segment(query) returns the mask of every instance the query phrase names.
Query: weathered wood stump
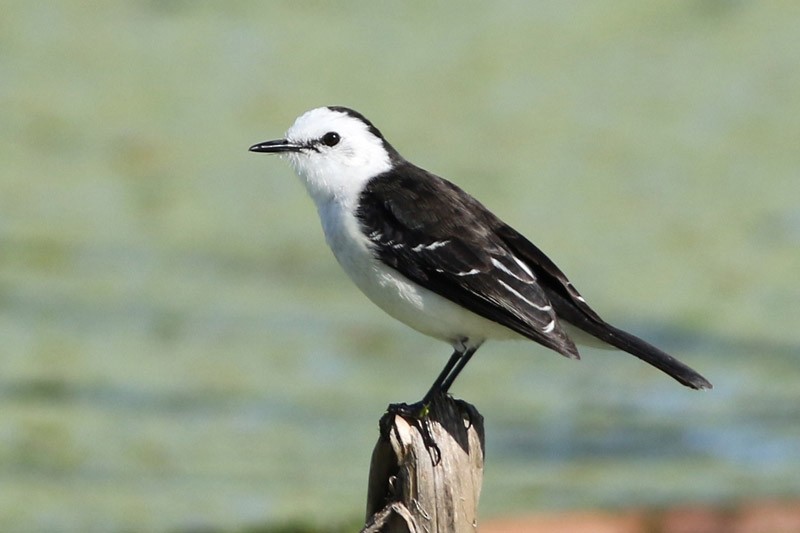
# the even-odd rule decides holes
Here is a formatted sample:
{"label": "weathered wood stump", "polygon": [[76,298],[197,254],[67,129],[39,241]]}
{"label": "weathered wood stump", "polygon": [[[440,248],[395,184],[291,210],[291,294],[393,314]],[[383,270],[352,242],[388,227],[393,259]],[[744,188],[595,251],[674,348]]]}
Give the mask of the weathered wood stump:
{"label": "weathered wood stump", "polygon": [[[484,437],[483,418],[473,406],[463,401],[440,395],[432,400],[428,417],[420,421],[410,420],[389,410],[380,420],[380,436],[372,453],[367,502],[367,521],[362,533],[420,533],[425,532],[456,533],[477,531],[477,511],[482,479],[484,459]],[[434,445],[424,437],[425,425]]]}

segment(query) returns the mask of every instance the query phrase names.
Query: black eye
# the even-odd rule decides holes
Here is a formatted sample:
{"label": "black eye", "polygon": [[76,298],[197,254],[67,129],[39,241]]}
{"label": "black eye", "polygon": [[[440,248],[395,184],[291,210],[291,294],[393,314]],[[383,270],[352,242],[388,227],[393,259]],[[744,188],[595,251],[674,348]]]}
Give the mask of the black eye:
{"label": "black eye", "polygon": [[327,132],[322,138],[322,143],[327,146],[332,147],[339,143],[340,139],[340,135],[335,132]]}

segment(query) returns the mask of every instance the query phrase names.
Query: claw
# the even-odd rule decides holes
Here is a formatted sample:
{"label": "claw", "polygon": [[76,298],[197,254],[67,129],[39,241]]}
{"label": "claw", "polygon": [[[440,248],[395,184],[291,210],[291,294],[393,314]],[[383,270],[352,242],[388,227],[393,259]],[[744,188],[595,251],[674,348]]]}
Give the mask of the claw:
{"label": "claw", "polygon": [[429,417],[432,405],[428,402],[418,402],[413,404],[402,403],[389,405],[387,412],[392,414],[401,416],[420,432],[424,445],[430,454],[434,466],[438,465],[441,459],[441,452],[431,433]]}

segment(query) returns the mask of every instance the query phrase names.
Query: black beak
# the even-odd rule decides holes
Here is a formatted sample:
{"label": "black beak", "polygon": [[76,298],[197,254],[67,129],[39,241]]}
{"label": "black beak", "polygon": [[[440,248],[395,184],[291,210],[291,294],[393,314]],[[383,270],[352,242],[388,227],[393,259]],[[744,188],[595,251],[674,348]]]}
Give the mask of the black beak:
{"label": "black beak", "polygon": [[254,145],[249,148],[249,151],[253,152],[272,153],[295,152],[299,152],[302,148],[302,146],[291,142],[286,139],[280,139],[259,143]]}

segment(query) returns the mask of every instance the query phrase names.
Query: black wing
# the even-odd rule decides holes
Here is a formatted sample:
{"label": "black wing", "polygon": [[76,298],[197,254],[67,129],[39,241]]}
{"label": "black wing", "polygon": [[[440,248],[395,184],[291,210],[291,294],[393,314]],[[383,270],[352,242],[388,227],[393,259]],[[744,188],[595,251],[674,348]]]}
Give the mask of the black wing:
{"label": "black wing", "polygon": [[631,334],[606,323],[588,304],[563,273],[541,250],[512,228],[502,222],[495,230],[500,239],[520,258],[531,268],[538,277],[541,285],[559,317],[595,337],[611,345],[635,356],[666,373],[681,383],[691,388],[698,389],[712,388],[711,383],[694,370],[675,358],[643,340]]}
{"label": "black wing", "polygon": [[476,200],[453,184],[402,160],[395,169],[373,179],[362,193],[358,218],[381,260],[415,282],[488,319],[492,320],[569,357],[578,358],[578,350],[562,329],[559,318],[599,339],[631,354],[661,370],[686,386],[696,389],[712,388],[711,384],[701,375],[675,358],[635,336],[606,323],[587,303],[564,274],[539,248],[495,216]]}
{"label": "black wing", "polygon": [[453,184],[405,162],[391,171],[372,179],[361,194],[357,216],[363,230],[381,261],[395,269],[409,279],[483,317],[503,325],[568,357],[578,358],[577,348],[563,330],[552,305],[537,279],[537,275],[522,261],[518,260],[509,248],[493,231],[498,221],[484,206]]}

